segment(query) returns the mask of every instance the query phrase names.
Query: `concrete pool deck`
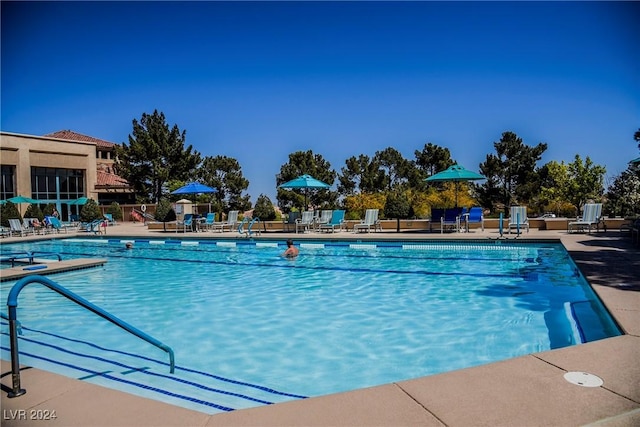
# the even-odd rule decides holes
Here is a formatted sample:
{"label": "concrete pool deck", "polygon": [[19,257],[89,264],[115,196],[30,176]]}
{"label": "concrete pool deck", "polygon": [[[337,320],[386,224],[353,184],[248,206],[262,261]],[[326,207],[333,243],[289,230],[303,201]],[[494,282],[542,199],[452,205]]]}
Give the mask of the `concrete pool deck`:
{"label": "concrete pool deck", "polygon": [[[36,369],[25,368],[22,372],[22,385],[28,393],[10,400],[5,393],[11,388],[10,362],[2,361],[2,426],[58,425],[63,426],[248,426],[499,426],[567,425],[640,426],[640,249],[618,231],[584,234],[569,234],[565,231],[540,231],[532,229],[519,238],[530,240],[549,239],[562,241],[580,269],[623,330],[625,335],[581,345],[538,353],[476,367],[348,392],[213,415],[206,414],[135,396]],[[495,228],[467,233],[384,233],[358,234],[344,232],[332,234],[264,233],[262,237],[268,239],[348,238],[403,239],[495,239],[500,236]],[[238,233],[169,233],[150,231],[139,223],[118,225],[107,229],[107,238],[236,238]],[[583,387],[567,382],[562,375],[569,371],[590,372],[605,381],[601,387]],[[0,243],[42,238],[29,236],[2,239]],[[37,417],[44,417],[55,409],[57,419],[39,422]],[[54,235],[54,237],[71,237],[77,233]]]}

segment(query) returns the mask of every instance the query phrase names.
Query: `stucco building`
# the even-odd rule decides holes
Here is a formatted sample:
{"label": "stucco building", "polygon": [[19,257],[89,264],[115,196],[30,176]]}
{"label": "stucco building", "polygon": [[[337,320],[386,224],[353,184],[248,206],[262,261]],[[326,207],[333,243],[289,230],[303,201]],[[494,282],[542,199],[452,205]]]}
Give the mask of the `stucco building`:
{"label": "stucco building", "polygon": [[53,202],[65,220],[70,213],[76,213],[77,207],[70,206],[65,202],[84,197],[92,198],[102,205],[110,204],[115,201],[121,204],[133,203],[135,199],[133,191],[127,181],[115,174],[113,169],[115,144],[107,141],[81,134],[68,130],[64,130],[42,136],[29,135],[5,132],[0,132],[0,162],[1,166],[0,197],[3,200],[20,195],[32,198],[42,202],[42,206]]}

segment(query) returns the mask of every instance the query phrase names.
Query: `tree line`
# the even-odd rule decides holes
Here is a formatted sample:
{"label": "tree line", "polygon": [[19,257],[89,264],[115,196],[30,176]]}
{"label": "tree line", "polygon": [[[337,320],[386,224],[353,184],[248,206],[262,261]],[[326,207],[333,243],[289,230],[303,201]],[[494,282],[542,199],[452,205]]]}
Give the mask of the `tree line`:
{"label": "tree line", "polygon": [[[480,184],[462,182],[458,187],[458,205],[463,206],[481,206],[493,214],[508,210],[512,204],[525,205],[534,213],[552,212],[564,216],[576,216],[586,202],[605,201],[605,212],[611,215],[631,215],[640,213],[640,167],[632,165],[613,180],[605,195],[605,167],[594,163],[588,156],[583,160],[578,153],[571,163],[552,161],[539,166],[543,154],[548,148],[546,143],[529,146],[513,132],[506,130],[494,144],[495,153],[489,153],[479,167],[479,172],[487,179]],[[310,191],[306,197],[310,205],[322,209],[345,208],[348,217],[361,218],[366,208],[380,208],[388,218],[429,217],[431,207],[454,207],[455,189],[453,183],[428,183],[424,179],[456,163],[448,148],[428,142],[408,160],[392,146],[371,155],[361,154],[348,158],[338,172],[322,155],[309,150],[291,153],[275,177],[277,186],[306,173],[337,188]],[[246,191],[250,183],[243,175],[241,166],[236,159],[221,155],[204,157],[190,145],[186,145],[186,131],[181,131],[177,125],[169,126],[163,113],[156,110],[151,114],[143,113],[140,120],[134,119],[132,132],[126,142],[116,147],[116,171],[134,187],[138,203],[167,203],[175,198],[170,192],[194,179],[217,189],[217,193],[199,196],[199,202],[211,203],[213,212],[244,211],[254,207],[256,214],[266,220],[276,217],[272,201],[262,193],[253,207]],[[277,204],[281,211],[304,210],[305,196],[302,191],[277,188]],[[633,136],[640,150],[640,129]]]}

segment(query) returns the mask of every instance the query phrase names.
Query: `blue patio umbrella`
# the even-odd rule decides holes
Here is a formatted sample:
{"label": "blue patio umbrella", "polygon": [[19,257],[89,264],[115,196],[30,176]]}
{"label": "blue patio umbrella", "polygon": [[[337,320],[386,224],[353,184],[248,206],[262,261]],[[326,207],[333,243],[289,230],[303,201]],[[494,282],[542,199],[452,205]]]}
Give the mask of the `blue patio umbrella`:
{"label": "blue patio umbrella", "polygon": [[455,182],[455,205],[458,206],[458,183],[463,182],[487,179],[482,175],[469,170],[458,164],[454,164],[445,170],[437,173],[425,179],[428,182]]}
{"label": "blue patio umbrella", "polygon": [[305,201],[305,210],[307,205],[307,189],[325,189],[330,187],[330,185],[319,180],[307,174],[304,174],[294,179],[279,185],[278,188],[289,189],[304,189]]}
{"label": "blue patio umbrella", "polygon": [[21,204],[26,203],[30,204],[39,203],[39,201],[31,198],[19,195],[8,199],[6,200],[9,201],[15,204]]}
{"label": "blue patio umbrella", "polygon": [[[208,186],[199,182],[190,182],[176,190],[171,193],[176,195],[185,194],[205,194],[216,193],[217,189]],[[212,209],[209,203],[209,211]]]}
{"label": "blue patio umbrella", "polygon": [[79,199],[65,201],[63,202],[69,205],[84,205],[87,203],[89,199],[86,197],[80,197]]}
{"label": "blue patio umbrella", "polygon": [[217,189],[208,186],[199,182],[191,182],[172,192],[172,194],[194,194],[209,193],[213,193],[217,192]]}

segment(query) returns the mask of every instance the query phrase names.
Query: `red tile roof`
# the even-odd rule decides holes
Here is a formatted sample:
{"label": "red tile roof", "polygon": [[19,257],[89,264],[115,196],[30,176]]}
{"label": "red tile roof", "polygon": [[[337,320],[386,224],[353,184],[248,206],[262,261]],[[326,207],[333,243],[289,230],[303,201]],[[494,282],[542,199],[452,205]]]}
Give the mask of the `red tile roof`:
{"label": "red tile roof", "polygon": [[97,147],[106,148],[111,148],[117,144],[100,139],[85,135],[69,130],[62,130],[44,135],[46,137],[70,140],[84,142],[91,142],[95,143]]}
{"label": "red tile roof", "polygon": [[97,173],[97,186],[120,187],[129,187],[128,181],[121,177],[117,175],[98,170]]}

